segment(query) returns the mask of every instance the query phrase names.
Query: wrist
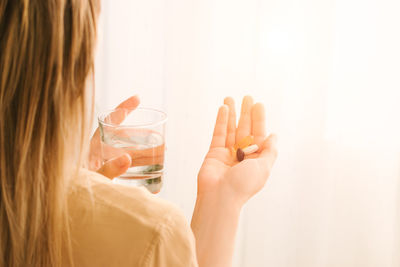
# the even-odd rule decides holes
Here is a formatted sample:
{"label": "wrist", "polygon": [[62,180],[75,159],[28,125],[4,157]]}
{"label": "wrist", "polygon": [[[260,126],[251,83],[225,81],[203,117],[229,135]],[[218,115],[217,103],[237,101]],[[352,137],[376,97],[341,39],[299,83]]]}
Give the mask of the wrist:
{"label": "wrist", "polygon": [[241,211],[243,205],[235,198],[234,194],[232,194],[224,188],[216,186],[215,190],[204,192],[198,194],[192,219],[191,226],[196,239],[196,248],[199,266],[231,266],[232,256],[234,249],[235,241],[235,237]]}
{"label": "wrist", "polygon": [[246,201],[243,198],[239,197],[237,193],[228,185],[224,184],[220,181],[212,190],[204,191],[198,191],[197,193],[196,206],[210,206],[214,209],[225,209],[231,212],[240,212],[242,208]]}
{"label": "wrist", "polygon": [[220,186],[212,190],[204,192],[199,192],[197,196],[194,212],[192,220],[192,228],[196,228],[196,224],[201,221],[202,225],[206,221],[211,224],[224,221],[226,219],[234,221],[239,219],[240,215],[244,202],[237,198],[235,194],[227,188]]}

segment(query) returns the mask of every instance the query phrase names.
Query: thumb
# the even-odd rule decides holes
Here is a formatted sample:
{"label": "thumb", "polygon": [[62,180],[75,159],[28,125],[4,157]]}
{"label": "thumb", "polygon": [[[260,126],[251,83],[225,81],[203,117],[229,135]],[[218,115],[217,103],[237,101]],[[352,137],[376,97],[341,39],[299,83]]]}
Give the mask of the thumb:
{"label": "thumb", "polygon": [[262,145],[262,149],[260,155],[258,159],[261,163],[265,164],[271,169],[276,159],[278,154],[276,146],[277,141],[277,137],[275,134],[271,134],[268,138],[265,139]]}
{"label": "thumb", "polygon": [[120,156],[112,159],[111,159],[104,163],[104,164],[101,168],[97,170],[97,172],[111,179],[115,177],[117,177],[125,173],[127,170],[131,165],[131,158],[128,154],[124,154]]}

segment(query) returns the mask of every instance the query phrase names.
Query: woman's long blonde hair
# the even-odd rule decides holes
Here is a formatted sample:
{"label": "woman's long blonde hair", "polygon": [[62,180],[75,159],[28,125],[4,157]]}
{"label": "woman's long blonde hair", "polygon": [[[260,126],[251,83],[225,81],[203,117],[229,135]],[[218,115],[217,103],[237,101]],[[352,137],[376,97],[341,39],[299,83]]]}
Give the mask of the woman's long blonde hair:
{"label": "woman's long blonde hair", "polygon": [[77,172],[84,157],[82,150],[87,139],[87,119],[90,112],[86,112],[86,81],[93,68],[93,52],[96,39],[96,20],[99,7],[96,0],[0,0],[0,266],[58,266],[71,263],[67,199],[69,181]]}

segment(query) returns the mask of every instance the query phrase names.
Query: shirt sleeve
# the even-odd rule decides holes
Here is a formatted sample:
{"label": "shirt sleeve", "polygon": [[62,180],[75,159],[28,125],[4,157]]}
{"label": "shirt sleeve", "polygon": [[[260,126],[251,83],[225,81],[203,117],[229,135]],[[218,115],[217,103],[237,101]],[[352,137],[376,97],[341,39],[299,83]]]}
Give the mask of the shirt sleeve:
{"label": "shirt sleeve", "polygon": [[148,267],[158,266],[169,267],[198,267],[195,244],[195,239],[192,231],[185,217],[179,212],[169,212],[169,214],[164,222],[159,224],[155,232],[155,235],[147,251],[146,255],[144,255],[141,266]]}

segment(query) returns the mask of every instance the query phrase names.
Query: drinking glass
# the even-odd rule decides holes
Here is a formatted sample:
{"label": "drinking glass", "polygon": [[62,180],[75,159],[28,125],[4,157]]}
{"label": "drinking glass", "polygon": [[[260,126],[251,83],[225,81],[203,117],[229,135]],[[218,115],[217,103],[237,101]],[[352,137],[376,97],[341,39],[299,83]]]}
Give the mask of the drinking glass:
{"label": "drinking glass", "polygon": [[167,118],[166,114],[159,110],[151,108],[140,107],[132,110],[120,108],[103,113],[98,118],[101,140],[102,158],[104,162],[110,159],[120,156],[125,153],[129,154],[132,160],[131,165],[125,173],[120,176],[113,179],[113,183],[135,186],[143,186],[153,193],[158,193],[162,187],[163,179],[165,140],[165,126]]}

